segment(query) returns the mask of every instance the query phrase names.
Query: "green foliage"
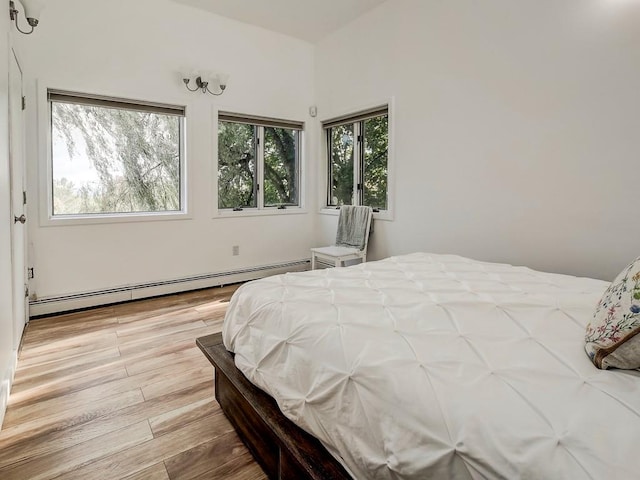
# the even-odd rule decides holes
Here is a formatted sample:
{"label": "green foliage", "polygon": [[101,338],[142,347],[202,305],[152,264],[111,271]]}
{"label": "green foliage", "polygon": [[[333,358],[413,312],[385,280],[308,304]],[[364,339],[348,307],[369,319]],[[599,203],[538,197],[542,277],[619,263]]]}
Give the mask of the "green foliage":
{"label": "green foliage", "polygon": [[264,162],[264,202],[265,206],[288,205],[298,205],[298,167],[297,156],[299,141],[299,132],[294,130],[281,128],[265,127],[264,132],[265,139]]}
{"label": "green foliage", "polygon": [[220,121],[218,129],[218,208],[240,208],[257,206],[257,184],[255,180],[256,168],[256,145],[257,127],[245,124],[230,122]]}
{"label": "green foliage", "polygon": [[54,214],[67,213],[79,213],[85,211],[82,206],[83,202],[78,190],[72,182],[65,178],[54,179],[53,186],[54,210]]}
{"label": "green foliage", "polygon": [[345,205],[351,205],[352,201],[354,185],[353,181],[354,173],[354,131],[353,124],[346,124],[333,127],[329,130],[330,139],[331,175],[331,184],[330,205],[338,206]]}
{"label": "green foliage", "polygon": [[[361,174],[363,186],[361,204],[382,210],[387,209],[388,165],[388,115],[383,115],[363,121],[359,124],[364,137],[364,147],[362,153],[362,170]],[[335,126],[329,129],[329,140],[331,164],[331,188],[329,205],[339,206],[352,204],[354,192],[354,170],[355,166],[354,151],[354,123]]]}
{"label": "green foliage", "polygon": [[364,153],[364,165],[363,180],[364,178],[363,204],[369,206],[383,210],[387,209],[388,143],[388,116],[384,115],[369,119],[364,122],[364,136],[365,140]]}
{"label": "green foliage", "polygon": [[[225,121],[220,121],[218,129],[218,208],[256,208],[258,192],[256,173],[257,143],[258,126]],[[299,132],[291,129],[264,127],[264,206],[291,205],[298,205],[298,166]]]}
{"label": "green foliage", "polygon": [[175,211],[180,209],[180,117],[147,112],[53,102],[52,107],[53,136],[64,140],[71,158],[78,154],[76,142],[77,135],[81,136],[86,146],[86,153],[98,175],[98,182],[77,187],[66,179],[55,177],[56,165],[54,157],[54,214],[113,213]]}

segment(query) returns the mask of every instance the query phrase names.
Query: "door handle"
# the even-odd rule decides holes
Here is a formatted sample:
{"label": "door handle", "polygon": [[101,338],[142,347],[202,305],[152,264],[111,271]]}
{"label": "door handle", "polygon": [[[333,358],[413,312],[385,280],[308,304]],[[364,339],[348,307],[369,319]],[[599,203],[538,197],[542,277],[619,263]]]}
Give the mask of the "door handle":
{"label": "door handle", "polygon": [[14,223],[16,223],[20,222],[21,224],[25,224],[26,220],[27,220],[25,215],[23,213],[20,217],[14,216]]}

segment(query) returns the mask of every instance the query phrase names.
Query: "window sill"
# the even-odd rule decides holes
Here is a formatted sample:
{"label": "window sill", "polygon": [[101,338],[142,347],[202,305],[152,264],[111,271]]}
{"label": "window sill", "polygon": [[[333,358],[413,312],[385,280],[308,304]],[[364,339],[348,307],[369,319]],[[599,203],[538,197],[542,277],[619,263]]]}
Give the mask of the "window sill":
{"label": "window sill", "polygon": [[[385,211],[373,212],[373,220],[389,221],[393,221],[394,219],[392,212],[388,210],[383,210]],[[319,214],[323,215],[327,215],[338,216],[340,211],[340,210],[333,207],[325,207],[320,209]]]}
{"label": "window sill", "polygon": [[239,211],[227,210],[218,210],[218,214],[212,218],[217,219],[230,218],[253,217],[271,216],[307,214],[307,210],[299,207],[291,207],[286,209],[282,209],[272,208],[260,210],[256,209],[248,209]]}
{"label": "window sill", "polygon": [[166,212],[150,213],[150,212],[126,214],[109,214],[87,215],[62,215],[50,216],[42,220],[40,225],[44,227],[54,226],[77,226],[103,224],[128,223],[153,222],[162,221],[187,220],[193,219],[191,215],[184,212]]}

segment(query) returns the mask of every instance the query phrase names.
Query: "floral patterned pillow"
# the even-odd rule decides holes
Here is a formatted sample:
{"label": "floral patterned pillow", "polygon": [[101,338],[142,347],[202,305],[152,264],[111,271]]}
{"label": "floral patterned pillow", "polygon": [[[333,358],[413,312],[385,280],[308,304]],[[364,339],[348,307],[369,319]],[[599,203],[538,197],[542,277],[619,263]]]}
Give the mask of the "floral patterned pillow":
{"label": "floral patterned pillow", "polygon": [[605,292],[597,307],[592,321],[587,325],[585,350],[593,362],[598,368],[605,369],[611,368],[632,369],[640,369],[640,256],[620,273]]}

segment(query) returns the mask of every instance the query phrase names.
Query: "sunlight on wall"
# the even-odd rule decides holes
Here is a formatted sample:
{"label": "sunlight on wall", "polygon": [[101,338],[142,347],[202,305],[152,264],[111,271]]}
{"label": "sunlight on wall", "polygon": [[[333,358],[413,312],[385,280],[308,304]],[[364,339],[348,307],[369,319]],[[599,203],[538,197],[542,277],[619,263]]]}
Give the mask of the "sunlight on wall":
{"label": "sunlight on wall", "polygon": [[640,17],[640,0],[598,0],[591,3],[591,7],[587,9],[589,17],[589,24],[601,33],[607,36],[618,36],[625,39],[636,38],[640,38],[640,28],[638,28]]}
{"label": "sunlight on wall", "polygon": [[640,0],[599,0],[594,3],[594,5],[599,12],[613,12],[611,13],[620,12],[626,12],[630,8],[640,9]]}

